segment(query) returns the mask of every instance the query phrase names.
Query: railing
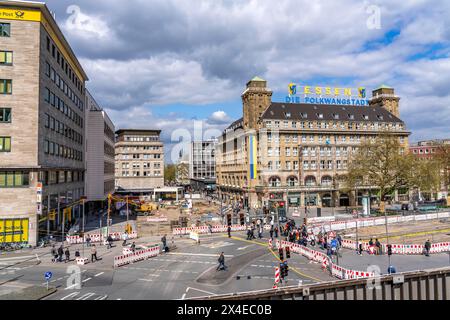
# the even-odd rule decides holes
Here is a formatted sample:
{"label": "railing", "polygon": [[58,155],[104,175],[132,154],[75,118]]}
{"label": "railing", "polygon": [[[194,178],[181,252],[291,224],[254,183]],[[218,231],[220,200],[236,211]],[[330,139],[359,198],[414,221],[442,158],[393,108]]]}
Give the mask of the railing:
{"label": "railing", "polygon": [[343,280],[316,283],[311,285],[293,286],[276,289],[261,290],[257,291],[191,298],[190,300],[450,300],[450,268],[446,268],[422,271],[414,271],[361,279]]}

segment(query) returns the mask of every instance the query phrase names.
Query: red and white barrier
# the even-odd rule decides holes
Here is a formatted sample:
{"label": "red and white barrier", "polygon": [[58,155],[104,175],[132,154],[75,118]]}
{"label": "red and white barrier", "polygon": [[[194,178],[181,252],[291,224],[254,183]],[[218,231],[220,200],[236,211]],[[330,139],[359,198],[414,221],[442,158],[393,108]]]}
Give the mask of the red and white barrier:
{"label": "red and white barrier", "polygon": [[[107,239],[104,239],[103,235],[99,234],[85,234],[84,238],[81,237],[77,235],[78,236],[68,236],[66,237],[66,241],[71,244],[79,244],[85,242],[88,237],[90,238],[90,243],[102,242]],[[122,232],[113,232],[109,234],[111,236],[113,240],[121,240],[123,237],[124,233]],[[133,239],[137,238],[137,232],[135,231],[127,235],[128,240],[129,239]]]}
{"label": "red and white barrier", "polygon": [[148,258],[156,256],[160,253],[160,249],[159,245],[154,247],[137,251],[136,252],[124,255],[116,256],[114,258],[114,267],[118,267],[124,265],[142,260],[148,259]]}
{"label": "red and white barrier", "polygon": [[82,257],[77,257],[76,260],[77,265],[84,265],[88,263],[89,262],[88,258]]}

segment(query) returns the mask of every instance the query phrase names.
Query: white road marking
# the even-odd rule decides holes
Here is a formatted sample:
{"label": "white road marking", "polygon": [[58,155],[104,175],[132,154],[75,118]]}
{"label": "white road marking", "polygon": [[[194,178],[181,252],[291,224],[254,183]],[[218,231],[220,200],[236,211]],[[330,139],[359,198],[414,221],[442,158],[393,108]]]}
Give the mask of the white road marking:
{"label": "white road marking", "polygon": [[100,275],[105,273],[103,272],[101,272],[93,276],[96,277]]}
{"label": "white road marking", "polygon": [[85,282],[92,279],[92,278],[89,277],[89,278],[82,280],[82,282]]}
{"label": "white road marking", "polygon": [[204,293],[211,295],[217,295],[215,294],[214,293],[199,289],[191,287],[188,287],[186,291],[186,294],[190,289],[194,290]]}
{"label": "white road marking", "polygon": [[181,298],[181,300],[184,300],[186,295],[186,293],[184,293]]}
{"label": "white road marking", "polygon": [[249,247],[254,246],[254,244],[246,246],[242,247],[240,247],[236,250],[244,250]]}
{"label": "white road marking", "polygon": [[86,300],[90,297],[96,294],[94,293],[88,293],[86,294],[85,294],[77,299],[75,300]]}
{"label": "white road marking", "polygon": [[64,278],[62,277],[61,277],[56,280],[62,280]]}
{"label": "white road marking", "polygon": [[80,293],[81,292],[74,292],[60,299],[61,300],[65,300],[65,299],[70,297],[74,297]]}
{"label": "white road marking", "polygon": [[116,300],[123,300],[121,298],[117,298]]}
{"label": "white road marking", "polygon": [[107,295],[103,296],[100,296],[94,299],[95,300],[105,300],[107,297]]}
{"label": "white road marking", "polygon": [[[169,252],[168,255],[180,255],[197,256],[201,256],[214,257],[218,257],[218,254],[212,254],[194,253],[189,253],[173,252]],[[234,257],[234,255],[223,255],[226,257]]]}
{"label": "white road marking", "polygon": [[26,259],[35,257],[35,255],[28,255],[30,256],[25,256],[13,257],[5,258],[1,258],[0,261],[4,261],[19,260],[26,260]]}
{"label": "white road marking", "polygon": [[151,282],[154,280],[151,279],[137,279],[141,281]]}
{"label": "white road marking", "polygon": [[79,285],[80,284],[73,284],[73,285],[66,287],[65,290],[67,290],[71,288]]}

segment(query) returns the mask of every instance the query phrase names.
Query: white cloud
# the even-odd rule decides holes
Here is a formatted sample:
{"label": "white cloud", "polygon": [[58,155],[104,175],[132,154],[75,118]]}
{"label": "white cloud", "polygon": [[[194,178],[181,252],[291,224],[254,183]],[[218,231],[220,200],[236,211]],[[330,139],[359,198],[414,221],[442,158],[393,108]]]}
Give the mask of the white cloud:
{"label": "white cloud", "polygon": [[213,112],[209,118],[209,121],[213,123],[219,124],[223,124],[230,123],[231,121],[230,117],[223,111],[222,110],[218,110],[218,111]]}
{"label": "white cloud", "polygon": [[[150,106],[180,103],[200,105],[238,100],[247,80],[256,75],[266,78],[274,91],[284,92],[289,81],[301,81],[313,84],[365,85],[369,89],[384,83],[393,86],[401,98],[401,116],[418,139],[424,135],[445,134],[450,112],[450,19],[450,2],[445,0],[394,1],[390,0],[368,1],[349,0],[337,1],[280,0],[276,2],[251,0],[221,1],[200,0],[195,2],[178,0],[127,1],[126,7],[122,2],[106,0],[90,1],[77,1],[83,10],[74,24],[61,15],[63,28],[69,40],[76,48],[91,79],[92,93],[103,106],[126,111]],[[381,29],[368,29],[366,23],[369,16],[365,9],[375,3],[381,10]],[[48,0],[49,6],[64,7],[72,2],[68,0]],[[213,114],[208,119],[209,123],[224,121],[227,117]],[[391,30],[400,32],[390,40],[383,36]],[[180,116],[178,125],[184,121]]]}

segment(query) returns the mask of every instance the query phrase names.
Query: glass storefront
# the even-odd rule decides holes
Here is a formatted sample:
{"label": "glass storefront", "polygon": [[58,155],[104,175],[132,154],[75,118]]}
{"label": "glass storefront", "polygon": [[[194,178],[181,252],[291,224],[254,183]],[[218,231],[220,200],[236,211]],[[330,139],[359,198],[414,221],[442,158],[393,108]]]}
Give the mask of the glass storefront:
{"label": "glass storefront", "polygon": [[312,193],[314,194],[306,194],[305,197],[305,202],[304,202],[306,206],[317,206],[318,200],[318,194]]}

